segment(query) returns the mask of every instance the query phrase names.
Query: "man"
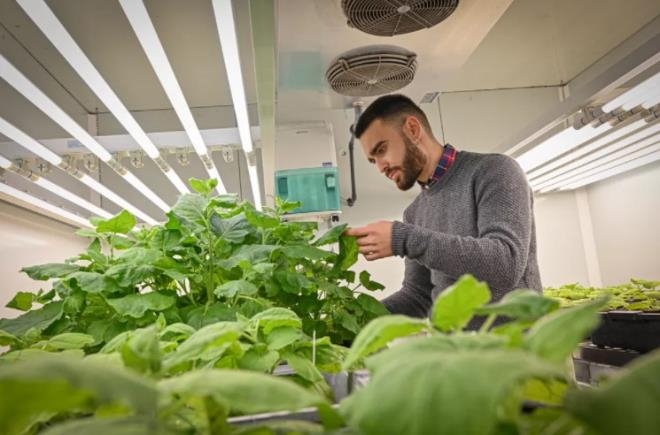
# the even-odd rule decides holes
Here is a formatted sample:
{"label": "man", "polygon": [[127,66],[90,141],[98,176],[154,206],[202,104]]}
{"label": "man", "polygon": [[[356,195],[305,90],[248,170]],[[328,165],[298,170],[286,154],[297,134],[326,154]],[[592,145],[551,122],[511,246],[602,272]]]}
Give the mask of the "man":
{"label": "man", "polygon": [[370,261],[395,255],[405,257],[405,273],[402,288],[383,302],[392,313],[421,317],[427,317],[436,297],[462,275],[468,273],[489,284],[495,301],[514,288],[542,289],[537,262],[532,195],[524,173],[513,159],[500,154],[479,154],[455,149],[450,144],[441,145],[433,135],[427,118],[421,109],[404,95],[387,95],[377,99],[361,115],[355,127],[355,134],[370,162],[402,190],[408,190],[418,183],[423,189],[405,211],[403,222],[382,221],[351,229],[347,233],[358,238],[360,252]]}

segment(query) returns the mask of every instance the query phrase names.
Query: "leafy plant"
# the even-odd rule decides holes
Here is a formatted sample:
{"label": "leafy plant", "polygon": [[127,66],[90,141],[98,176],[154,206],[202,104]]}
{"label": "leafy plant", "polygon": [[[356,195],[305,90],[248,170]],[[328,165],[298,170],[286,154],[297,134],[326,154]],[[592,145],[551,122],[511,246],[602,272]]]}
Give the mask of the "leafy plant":
{"label": "leafy plant", "polygon": [[632,278],[629,283],[613,286],[600,288],[583,286],[577,283],[569,284],[556,288],[548,288],[544,289],[544,294],[558,301],[562,307],[568,307],[589,300],[605,296],[611,296],[607,305],[607,310],[642,311],[649,312],[660,312],[660,281],[655,281]]}

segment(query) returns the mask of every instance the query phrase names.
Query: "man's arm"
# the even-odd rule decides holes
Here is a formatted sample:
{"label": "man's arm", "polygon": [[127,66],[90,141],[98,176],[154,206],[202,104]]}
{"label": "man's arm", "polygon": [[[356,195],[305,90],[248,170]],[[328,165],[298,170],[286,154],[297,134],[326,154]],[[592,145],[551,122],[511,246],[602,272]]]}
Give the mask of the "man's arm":
{"label": "man's arm", "polygon": [[479,178],[474,187],[478,218],[478,237],[465,237],[433,231],[407,223],[394,222],[392,229],[392,253],[414,260],[431,269],[440,270],[449,275],[457,277],[465,273],[472,273],[479,279],[484,280],[496,288],[511,288],[519,282],[526,268],[531,236],[533,213],[531,209],[530,192],[525,175],[515,161],[505,156],[497,156],[488,161],[489,167],[483,169],[483,176]]}
{"label": "man's arm", "polygon": [[431,293],[432,285],[430,279],[430,271],[426,268],[415,261],[405,258],[405,272],[402,287],[399,291],[386,298],[382,301],[388,310],[394,314],[402,314],[414,317],[423,318],[428,317],[428,312],[432,306]]}

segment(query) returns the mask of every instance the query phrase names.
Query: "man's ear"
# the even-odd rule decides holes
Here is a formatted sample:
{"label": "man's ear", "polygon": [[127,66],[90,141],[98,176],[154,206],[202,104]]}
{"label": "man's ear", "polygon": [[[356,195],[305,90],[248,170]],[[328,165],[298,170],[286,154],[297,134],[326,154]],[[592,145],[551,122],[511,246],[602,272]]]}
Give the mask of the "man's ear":
{"label": "man's ear", "polygon": [[421,140],[423,132],[422,131],[422,126],[419,120],[413,115],[408,115],[404,121],[403,130],[404,132],[410,140],[414,143],[419,143]]}

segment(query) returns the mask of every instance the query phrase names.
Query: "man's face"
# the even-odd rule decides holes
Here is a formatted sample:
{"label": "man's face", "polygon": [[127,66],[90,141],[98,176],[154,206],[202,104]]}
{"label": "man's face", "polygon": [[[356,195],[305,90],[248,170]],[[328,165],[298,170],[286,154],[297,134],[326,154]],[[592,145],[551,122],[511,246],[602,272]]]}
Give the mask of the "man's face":
{"label": "man's face", "polygon": [[376,165],[379,171],[396,183],[397,187],[402,190],[408,190],[414,185],[427,162],[427,155],[404,134],[402,127],[396,122],[377,119],[365,130],[360,139],[364,151],[370,162]]}

